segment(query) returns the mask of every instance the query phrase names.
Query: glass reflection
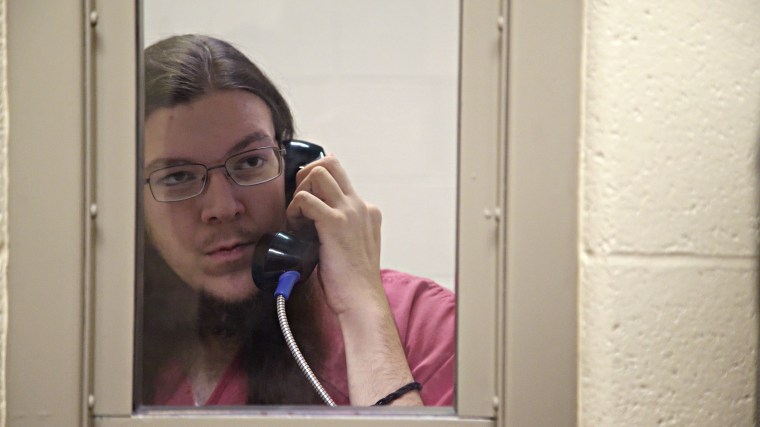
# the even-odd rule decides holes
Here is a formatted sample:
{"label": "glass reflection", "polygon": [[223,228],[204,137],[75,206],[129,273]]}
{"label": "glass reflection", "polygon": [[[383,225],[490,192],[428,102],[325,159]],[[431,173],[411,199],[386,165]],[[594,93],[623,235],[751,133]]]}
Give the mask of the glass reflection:
{"label": "glass reflection", "polygon": [[[242,155],[252,150],[276,152],[296,136],[292,112],[277,86],[236,48],[219,38],[190,34],[160,40],[145,50],[145,100],[143,177],[153,176],[171,167],[172,174],[161,174],[164,194],[184,196],[155,198],[146,181],[143,193],[145,236],[142,314],[141,371],[138,377],[141,404],[167,406],[321,404],[321,400],[298,368],[280,333],[272,292],[258,289],[250,275],[254,253],[268,234],[295,229],[299,238],[318,237],[319,264],[314,275],[307,272],[287,303],[291,327],[301,349],[329,394],[340,405],[370,406],[382,400],[399,405],[451,405],[454,388],[454,294],[434,282],[394,270],[380,270],[380,211],[360,197],[346,167],[350,161],[330,155],[310,163],[299,173],[294,198],[288,201],[285,190],[289,177],[278,164],[276,176],[244,186],[224,167],[212,168],[202,177],[192,176],[190,165],[224,165],[229,158],[246,158],[241,168],[258,167],[263,160]],[[382,170],[402,165],[415,150],[409,149],[385,162]],[[203,181],[199,192],[182,190],[181,185]]]}

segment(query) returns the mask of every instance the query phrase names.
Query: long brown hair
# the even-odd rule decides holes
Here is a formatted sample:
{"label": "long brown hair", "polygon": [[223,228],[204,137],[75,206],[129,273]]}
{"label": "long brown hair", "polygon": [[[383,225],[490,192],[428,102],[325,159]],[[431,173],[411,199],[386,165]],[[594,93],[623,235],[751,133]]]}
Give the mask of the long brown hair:
{"label": "long brown hair", "polygon": [[189,103],[204,95],[217,90],[244,90],[255,94],[267,104],[272,114],[276,140],[280,143],[292,139],[294,132],[294,124],[291,112],[285,100],[270,79],[251,61],[241,52],[229,43],[212,37],[193,34],[174,36],[160,41],[146,48],[144,53],[145,75],[145,103],[144,114],[146,118],[157,109]]}
{"label": "long brown hair", "polygon": [[[250,300],[234,304],[223,303],[190,288],[171,269],[150,242],[150,237],[145,233],[144,264],[142,300],[137,303],[142,309],[141,359],[137,362],[141,367],[142,404],[154,404],[155,383],[168,362],[177,356],[184,343],[210,336],[231,338],[242,342],[243,365],[248,375],[248,404],[317,404],[320,400],[298,368],[286,346],[276,319],[274,297],[260,292]],[[279,144],[292,138],[294,133],[293,119],[287,103],[271,81],[257,66],[231,44],[211,37],[199,35],[181,35],[159,41],[145,50],[145,119],[157,110],[190,103],[214,91],[244,90],[255,94],[267,104],[271,112],[276,138]],[[305,355],[316,368],[322,360],[318,316],[308,295],[313,291],[307,288],[294,294],[288,304],[290,312],[298,314],[291,319],[291,327]]]}

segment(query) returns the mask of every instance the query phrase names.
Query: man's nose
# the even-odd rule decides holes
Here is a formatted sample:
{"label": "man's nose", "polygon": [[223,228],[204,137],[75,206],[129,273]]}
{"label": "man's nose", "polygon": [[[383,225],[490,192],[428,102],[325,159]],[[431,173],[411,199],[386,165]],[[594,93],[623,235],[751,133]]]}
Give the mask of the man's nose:
{"label": "man's nose", "polygon": [[238,185],[231,180],[224,168],[220,168],[215,171],[211,170],[208,172],[206,186],[204,193],[200,196],[203,200],[202,219],[203,223],[218,223],[231,221],[236,219],[244,213],[245,207],[241,200],[239,199],[237,189]]}

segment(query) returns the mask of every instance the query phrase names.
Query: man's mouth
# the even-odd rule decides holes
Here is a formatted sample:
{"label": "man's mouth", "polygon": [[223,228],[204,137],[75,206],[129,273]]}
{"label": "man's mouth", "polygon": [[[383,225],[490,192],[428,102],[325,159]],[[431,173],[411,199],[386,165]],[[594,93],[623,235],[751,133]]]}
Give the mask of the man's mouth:
{"label": "man's mouth", "polygon": [[208,252],[207,250],[206,255],[221,262],[235,261],[245,256],[248,252],[252,253],[254,246],[255,246],[253,242],[232,242],[213,246]]}

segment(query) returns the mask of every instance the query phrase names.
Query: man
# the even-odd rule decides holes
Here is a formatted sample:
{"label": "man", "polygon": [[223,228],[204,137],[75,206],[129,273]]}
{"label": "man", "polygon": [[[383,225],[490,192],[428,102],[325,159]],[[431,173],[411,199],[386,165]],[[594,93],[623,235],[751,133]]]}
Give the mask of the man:
{"label": "man", "polygon": [[319,238],[319,266],[294,292],[288,306],[295,338],[330,395],[338,404],[371,405],[379,401],[395,405],[451,405],[453,400],[454,344],[454,296],[430,281],[379,268],[381,212],[358,197],[341,165],[333,155],[314,162],[299,172],[293,201],[285,204],[282,145],[294,136],[292,116],[285,101],[267,77],[248,59],[226,42],[203,36],[189,35],[168,38],[145,50],[144,218],[146,233],[142,359],[142,403],[163,405],[304,404],[320,402],[289,355],[276,323],[273,296],[258,290],[251,277],[251,259],[260,236],[313,222]]}

